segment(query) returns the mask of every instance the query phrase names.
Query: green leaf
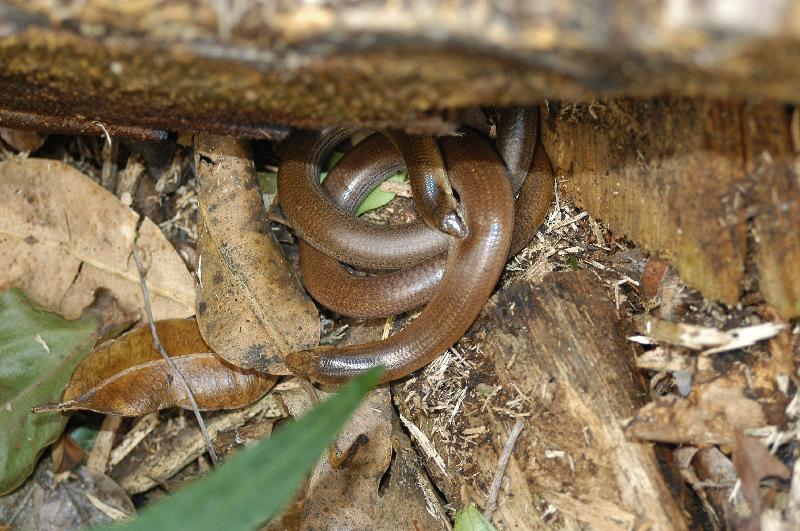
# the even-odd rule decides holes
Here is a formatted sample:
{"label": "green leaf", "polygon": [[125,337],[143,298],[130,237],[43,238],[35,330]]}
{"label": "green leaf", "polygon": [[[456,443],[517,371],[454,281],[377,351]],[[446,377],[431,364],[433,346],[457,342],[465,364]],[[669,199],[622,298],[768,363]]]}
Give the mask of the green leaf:
{"label": "green leaf", "polygon": [[576,257],[572,256],[570,256],[568,260],[568,263],[570,267],[573,271],[578,271],[582,269]]}
{"label": "green leaf", "polygon": [[[371,191],[358,208],[355,215],[360,216],[366,212],[372,210],[382,207],[394,198],[396,194],[382,191],[377,187]],[[386,180],[398,183],[404,182],[406,178],[406,172],[402,171]]]}
{"label": "green leaf", "polygon": [[378,382],[383,370],[379,368],[372,370],[353,380],[337,394],[312,410],[300,419],[276,431],[274,435],[258,444],[234,455],[230,460],[201,480],[186,487],[164,502],[155,505],[130,523],[113,529],[121,531],[168,529],[172,531],[189,530],[250,530],[273,517],[292,498],[302,481],[368,392]]}
{"label": "green leaf", "polygon": [[[322,171],[326,174],[335,167],[338,162],[344,157],[345,153],[339,151],[333,150],[329,156],[322,169]],[[321,182],[325,179],[321,175],[320,182]]]}
{"label": "green leaf", "polygon": [[65,427],[67,418],[58,413],[32,414],[31,408],[45,403],[58,401],[76,366],[91,349],[96,341],[99,326],[96,317],[86,316],[74,321],[69,321],[56,314],[35,307],[19,289],[11,289],[0,293],[0,495],[7,493],[22,483],[32,471],[43,449],[56,440]]}
{"label": "green leaf", "polygon": [[454,531],[496,531],[495,527],[488,521],[480,510],[471,502],[468,506],[463,509],[457,514],[454,526]]}

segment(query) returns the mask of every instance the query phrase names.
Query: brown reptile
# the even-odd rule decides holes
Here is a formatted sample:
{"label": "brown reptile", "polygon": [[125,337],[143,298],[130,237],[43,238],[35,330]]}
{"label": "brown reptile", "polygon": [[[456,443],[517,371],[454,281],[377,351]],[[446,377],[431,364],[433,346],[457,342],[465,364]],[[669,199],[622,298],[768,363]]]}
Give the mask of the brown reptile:
{"label": "brown reptile", "polygon": [[[481,309],[499,277],[510,248],[513,255],[529,241],[543,221],[553,194],[552,170],[541,146],[535,147],[535,122],[527,111],[506,112],[498,127],[498,150],[506,159],[507,169],[492,147],[476,134],[441,139],[445,161],[437,161],[438,147],[416,140],[403,146],[394,135],[372,135],[355,147],[330,174],[325,184],[329,199],[318,185],[319,163],[350,131],[302,132],[292,138],[279,173],[279,191],[284,214],[301,237],[301,263],[304,285],[319,302],[340,313],[368,317],[399,313],[431,301],[417,320],[399,333],[386,340],[346,348],[328,347],[291,354],[286,361],[295,372],[325,383],[336,383],[376,365],[386,365],[385,381],[398,378],[429,363],[462,336]],[[398,228],[372,225],[351,216],[367,192],[405,165],[400,150],[411,160],[410,181],[420,183],[440,169],[440,175],[449,176],[460,197],[461,207],[456,220],[466,224],[451,231],[449,252],[430,255],[440,244],[442,232],[433,231],[420,221]],[[446,230],[441,220],[455,211],[447,200],[452,195],[446,186],[424,196],[413,183],[414,200],[429,207],[428,223]],[[374,276],[356,275],[338,261],[372,269],[406,268]],[[514,206],[509,180],[519,191],[517,224],[503,212]],[[389,248],[392,260],[380,260]],[[414,157],[415,151],[427,152],[426,156]],[[367,260],[360,252],[369,249]],[[403,243],[397,244],[398,230]]]}

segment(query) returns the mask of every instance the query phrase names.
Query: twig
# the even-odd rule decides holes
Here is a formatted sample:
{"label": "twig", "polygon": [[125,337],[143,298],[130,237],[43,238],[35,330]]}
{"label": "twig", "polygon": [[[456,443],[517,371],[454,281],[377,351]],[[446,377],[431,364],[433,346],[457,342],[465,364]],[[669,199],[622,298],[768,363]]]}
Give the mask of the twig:
{"label": "twig", "polygon": [[103,421],[101,428],[89,453],[86,464],[87,468],[98,473],[105,474],[107,469],[114,439],[117,431],[122,421],[122,417],[113,415],[107,415]]}
{"label": "twig", "polygon": [[505,446],[498,462],[498,467],[493,478],[487,497],[486,508],[484,512],[486,519],[490,521],[497,506],[497,500],[502,481],[507,465],[512,453],[517,440],[524,427],[525,419],[519,418],[509,434],[509,438]]}
{"label": "twig", "polygon": [[153,317],[149,293],[146,283],[145,273],[137,248],[135,240],[132,246],[134,259],[138,270],[145,306],[147,317],[153,340],[153,345],[170,367],[172,371],[177,377],[189,399],[192,409],[204,438],[206,449],[210,456],[214,465],[218,465],[219,459],[214,448],[205,424],[198,407],[193,394],[188,384],[171,357],[169,357],[160,341]]}

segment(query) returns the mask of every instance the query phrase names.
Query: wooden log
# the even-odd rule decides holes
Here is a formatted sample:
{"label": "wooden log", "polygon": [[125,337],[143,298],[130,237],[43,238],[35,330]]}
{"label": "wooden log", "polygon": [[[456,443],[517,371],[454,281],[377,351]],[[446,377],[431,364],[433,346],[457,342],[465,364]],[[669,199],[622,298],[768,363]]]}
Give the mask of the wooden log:
{"label": "wooden log", "polygon": [[0,124],[102,133],[98,121],[110,132],[153,138],[175,129],[201,129],[229,135],[277,138],[287,132],[271,124],[306,126],[341,125],[382,126],[389,124],[428,130],[445,130],[452,121],[451,111],[481,104],[529,104],[544,97],[578,100],[594,95],[625,95],[647,97],[665,93],[800,102],[800,71],[795,67],[800,45],[800,2],[736,2],[724,9],[722,1],[690,2],[683,0],[568,0],[561,2],[501,2],[450,0],[338,0],[308,3],[300,0],[215,2],[142,0],[137,2],[12,0],[0,5]]}
{"label": "wooden log", "polygon": [[690,525],[670,489],[679,489],[680,479],[671,486],[664,478],[653,446],[627,440],[623,432],[623,420],[633,415],[644,400],[644,390],[633,362],[635,352],[626,338],[631,328],[610,299],[609,292],[591,271],[547,274],[543,283],[537,285],[522,277],[502,290],[485,309],[475,328],[473,348],[449,353],[417,379],[395,386],[395,400],[407,422],[420,430],[409,430],[428,458],[428,471],[450,502],[461,506],[472,500],[482,507],[510,429],[518,418],[527,419],[507,467],[494,520],[504,529],[544,529],[556,524],[570,529],[582,525],[600,529],[685,529]]}
{"label": "wooden log", "polygon": [[[750,104],[718,100],[664,98],[651,100],[623,99],[566,105],[550,104],[543,111],[542,139],[563,189],[580,206],[609,225],[616,234],[625,235],[672,262],[685,282],[710,298],[734,304],[745,287],[757,287],[784,318],[800,315],[800,269],[794,265],[800,257],[800,188],[796,158],[789,133],[789,117],[784,107],[776,103]],[[759,270],[746,270],[748,253],[752,253]]]}
{"label": "wooden log", "polygon": [[789,118],[786,108],[775,104],[746,105],[743,115],[743,134],[746,151],[746,169],[752,181],[755,199],[751,207],[755,213],[752,220],[754,261],[757,267],[757,278],[758,286],[768,302],[773,305],[781,316],[787,318],[800,316],[800,163],[799,146],[794,146],[790,135]]}

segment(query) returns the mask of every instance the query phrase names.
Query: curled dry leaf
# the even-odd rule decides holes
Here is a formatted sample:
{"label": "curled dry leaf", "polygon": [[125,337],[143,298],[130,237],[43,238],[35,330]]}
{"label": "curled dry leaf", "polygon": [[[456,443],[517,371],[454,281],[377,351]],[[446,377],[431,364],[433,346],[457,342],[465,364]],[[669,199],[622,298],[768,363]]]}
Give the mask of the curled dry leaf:
{"label": "curled dry leaf", "polygon": [[282,358],[291,351],[317,346],[319,340],[319,317],[313,302],[303,292],[290,266],[267,226],[263,202],[247,144],[231,138],[202,134],[195,139],[195,148],[199,155],[198,176],[199,213],[198,218],[199,291],[197,299],[198,322],[204,338],[220,356],[237,366],[277,374],[289,374]]}
{"label": "curled dry leaf", "polygon": [[74,468],[81,464],[85,456],[85,451],[75,440],[66,433],[62,433],[61,437],[51,446],[51,457],[53,470],[58,474]]}
{"label": "curled dry leaf", "polygon": [[[75,169],[62,162],[42,159],[0,161],[0,195],[3,199],[3,214],[0,218],[0,289],[20,287],[37,303],[72,319],[77,318],[83,308],[92,301],[94,290],[99,287],[110,288],[125,311],[138,311],[142,308],[141,291],[137,269],[130,257],[132,243],[136,235],[137,214],[123,204],[112,194]],[[139,246],[148,269],[147,280],[156,319],[186,317],[194,314],[194,287],[191,275],[178,255],[156,225],[145,219],[140,228]]]}
{"label": "curled dry leaf", "polygon": [[[114,341],[103,344],[86,357],[75,370],[60,403],[39,407],[38,411],[64,411],[82,409],[124,416],[140,416],[165,408],[177,406],[189,410],[191,406],[181,386],[177,384],[170,368],[153,346],[150,329],[142,327],[127,333]],[[199,408],[205,410],[242,408],[259,399],[274,385],[276,378],[262,373],[243,370],[226,362],[214,354],[202,338],[195,320],[169,320],[156,323],[161,341],[191,388]]]}
{"label": "curled dry leaf", "polygon": [[[763,507],[763,501],[759,489],[759,485],[762,479],[770,477],[776,477],[787,480],[791,477],[791,471],[762,444],[756,438],[745,435],[741,432],[737,432],[734,439],[733,456],[733,465],[737,475],[741,481],[742,492],[752,514],[752,518],[745,518],[746,522],[737,522],[736,529],[760,529],[758,524]],[[736,513],[733,518],[741,518]]]}

